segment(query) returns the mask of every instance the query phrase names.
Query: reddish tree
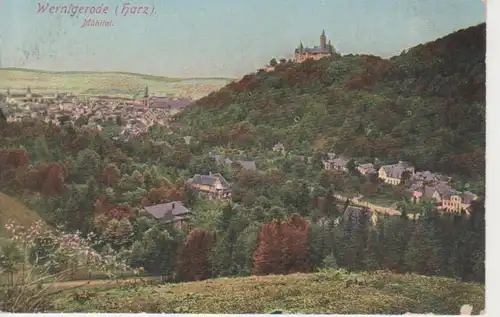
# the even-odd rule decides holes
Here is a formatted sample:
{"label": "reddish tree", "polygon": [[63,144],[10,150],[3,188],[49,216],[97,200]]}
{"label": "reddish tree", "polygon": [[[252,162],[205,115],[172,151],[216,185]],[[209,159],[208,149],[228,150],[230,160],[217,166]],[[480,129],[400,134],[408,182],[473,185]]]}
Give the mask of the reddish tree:
{"label": "reddish tree", "polygon": [[281,222],[277,220],[262,225],[259,235],[259,244],[253,255],[253,274],[258,275],[277,274],[284,273],[282,266],[282,257],[281,250],[282,252]]}
{"label": "reddish tree", "polygon": [[116,165],[112,164],[106,166],[101,174],[100,179],[101,184],[105,185],[106,186],[111,186],[117,183],[120,179],[121,175],[120,171]]}
{"label": "reddish tree", "polygon": [[117,206],[113,206],[106,211],[106,216],[110,219],[122,220],[125,219],[133,219],[136,217],[132,208],[126,205],[115,205]]}
{"label": "reddish tree", "polygon": [[309,222],[300,216],[295,215],[286,221],[275,221],[268,223],[262,225],[259,235],[259,244],[253,256],[253,273],[258,275],[275,274],[285,274],[295,272],[307,272],[310,270],[309,259]]}
{"label": "reddish tree", "polygon": [[40,169],[39,176],[39,182],[40,186],[39,190],[43,195],[48,196],[57,196],[62,194],[65,189],[65,185],[64,181],[68,174],[68,171],[65,165],[60,163],[52,163]]}
{"label": "reddish tree", "polygon": [[141,202],[143,207],[159,204],[175,201],[185,202],[187,198],[185,190],[182,185],[179,185],[174,188],[170,189],[164,186],[158,188],[154,188],[149,191],[147,195]]}
{"label": "reddish tree", "polygon": [[177,273],[180,280],[185,281],[197,281],[209,278],[211,277],[211,264],[209,258],[209,253],[211,250],[214,243],[214,235],[210,232],[204,229],[196,228],[190,232],[184,245],[180,249],[177,266]]}
{"label": "reddish tree", "polygon": [[309,259],[309,222],[303,218],[297,215],[295,215],[283,224],[283,239],[282,262],[283,267],[287,273],[298,272],[309,272],[310,268]]}
{"label": "reddish tree", "polygon": [[28,154],[25,150],[21,149],[8,149],[6,150],[0,150],[0,167],[5,168],[14,168],[21,167],[29,165],[29,161]]}
{"label": "reddish tree", "polygon": [[125,219],[131,219],[135,218],[135,214],[133,209],[127,205],[115,205],[107,203],[103,197],[98,197],[94,205],[94,215],[97,216],[101,215],[105,216],[108,220],[115,219],[119,221]]}

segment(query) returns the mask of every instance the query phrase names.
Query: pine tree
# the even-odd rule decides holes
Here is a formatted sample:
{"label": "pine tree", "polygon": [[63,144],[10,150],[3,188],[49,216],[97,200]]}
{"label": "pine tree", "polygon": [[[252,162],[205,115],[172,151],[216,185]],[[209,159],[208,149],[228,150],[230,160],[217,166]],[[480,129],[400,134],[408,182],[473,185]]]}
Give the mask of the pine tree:
{"label": "pine tree", "polygon": [[360,212],[358,212],[355,219],[354,234],[353,236],[354,238],[355,259],[354,265],[355,269],[364,269],[363,265],[366,261],[368,254],[369,245],[369,241],[370,232],[372,228],[371,223],[371,211],[364,207]]}
{"label": "pine tree", "polygon": [[226,276],[230,275],[231,271],[231,252],[230,243],[228,240],[227,234],[223,233],[218,233],[216,236],[216,240],[215,244],[210,253],[210,261],[212,269],[212,277],[222,276]]}
{"label": "pine tree", "polygon": [[405,267],[412,272],[425,275],[436,275],[441,273],[441,263],[443,263],[442,248],[436,223],[435,218],[426,216],[419,219],[414,230],[408,245],[405,256]]}
{"label": "pine tree", "polygon": [[335,199],[333,190],[330,186],[325,195],[324,206],[324,213],[326,217],[331,218],[335,217],[338,213],[336,205],[336,199]]}
{"label": "pine tree", "polygon": [[458,245],[459,252],[463,255],[461,267],[462,269],[462,279],[468,281],[472,280],[484,283],[485,279],[485,215],[484,200],[472,202],[470,210],[470,215],[465,223],[461,236],[462,243]]}
{"label": "pine tree", "polygon": [[335,253],[338,263],[341,267],[345,267],[348,271],[354,269],[356,260],[356,243],[354,239],[354,227],[355,225],[351,217],[343,217],[341,221],[338,226],[338,230],[336,230],[336,240],[337,240]]}
{"label": "pine tree", "polygon": [[310,261],[312,269],[316,269],[322,266],[323,261],[326,254],[325,250],[326,236],[327,230],[320,225],[313,223],[310,227],[309,237],[310,245]]}

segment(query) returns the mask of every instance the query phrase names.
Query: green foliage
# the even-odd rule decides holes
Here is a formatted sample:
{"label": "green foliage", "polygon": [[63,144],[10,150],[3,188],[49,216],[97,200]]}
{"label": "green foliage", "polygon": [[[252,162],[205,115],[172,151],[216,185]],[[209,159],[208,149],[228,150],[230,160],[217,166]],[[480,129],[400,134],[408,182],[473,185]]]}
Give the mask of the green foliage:
{"label": "green foliage", "polygon": [[288,148],[309,152],[315,149],[327,150],[333,147],[336,153],[345,153],[354,156],[378,157],[391,160],[404,159],[414,162],[418,168],[460,174],[478,178],[484,175],[485,91],[485,25],[481,24],[411,49],[407,53],[387,60],[367,55],[349,55],[336,59],[324,59],[277,67],[275,72],[251,74],[200,100],[178,116],[179,121],[195,134],[203,146],[230,145],[245,150],[256,146],[270,148],[274,143],[281,142]]}

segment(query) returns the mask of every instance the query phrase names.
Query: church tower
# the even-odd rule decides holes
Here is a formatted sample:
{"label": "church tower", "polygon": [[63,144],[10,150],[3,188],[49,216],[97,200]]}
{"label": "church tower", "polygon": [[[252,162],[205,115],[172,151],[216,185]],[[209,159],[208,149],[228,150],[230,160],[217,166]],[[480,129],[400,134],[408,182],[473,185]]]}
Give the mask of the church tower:
{"label": "church tower", "polygon": [[321,35],[320,38],[320,47],[324,49],[327,48],[326,43],[326,38],[325,31],[323,30]]}
{"label": "church tower", "polygon": [[149,95],[148,88],[146,85],[145,89],[143,103],[145,109],[148,109],[149,107]]}

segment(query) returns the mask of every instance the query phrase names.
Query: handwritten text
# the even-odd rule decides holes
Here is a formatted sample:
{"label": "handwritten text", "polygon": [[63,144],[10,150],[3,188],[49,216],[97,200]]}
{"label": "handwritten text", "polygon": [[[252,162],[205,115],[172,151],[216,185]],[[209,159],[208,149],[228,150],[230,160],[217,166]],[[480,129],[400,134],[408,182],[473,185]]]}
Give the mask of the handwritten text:
{"label": "handwritten text", "polygon": [[78,4],[60,4],[54,5],[47,2],[38,2],[38,8],[37,12],[41,14],[49,14],[51,15],[60,14],[73,16],[78,15],[90,16],[91,15],[104,15],[113,14],[116,16],[152,16],[155,12],[155,7],[147,5],[137,5],[126,2],[113,7],[111,7],[105,4],[96,5]]}

